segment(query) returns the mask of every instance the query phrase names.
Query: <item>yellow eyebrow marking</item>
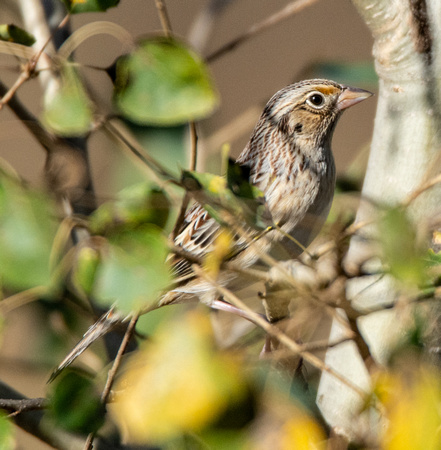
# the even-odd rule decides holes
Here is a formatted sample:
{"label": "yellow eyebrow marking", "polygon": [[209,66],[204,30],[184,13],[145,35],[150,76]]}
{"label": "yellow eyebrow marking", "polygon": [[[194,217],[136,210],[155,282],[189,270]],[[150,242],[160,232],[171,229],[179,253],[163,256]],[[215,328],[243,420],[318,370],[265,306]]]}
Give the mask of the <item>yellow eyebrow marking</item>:
{"label": "yellow eyebrow marking", "polygon": [[337,88],[333,86],[321,86],[317,88],[317,90],[325,95],[329,95],[333,94],[337,92]]}

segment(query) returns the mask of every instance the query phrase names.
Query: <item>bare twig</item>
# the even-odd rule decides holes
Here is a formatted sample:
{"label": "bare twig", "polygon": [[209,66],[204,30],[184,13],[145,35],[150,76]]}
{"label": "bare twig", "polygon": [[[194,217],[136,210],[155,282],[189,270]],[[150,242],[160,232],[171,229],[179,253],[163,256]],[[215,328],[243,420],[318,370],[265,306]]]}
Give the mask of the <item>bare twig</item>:
{"label": "bare twig", "polygon": [[[173,34],[170,20],[168,14],[167,8],[164,0],[155,0],[155,2],[165,36],[170,38]],[[190,170],[195,172],[197,161],[197,141],[198,139],[195,122],[189,122],[191,144],[190,145]],[[179,232],[185,217],[186,211],[190,201],[190,197],[187,190],[184,195],[176,221],[171,234],[172,239],[175,239]]]}
{"label": "bare twig", "polygon": [[406,207],[408,206],[422,194],[426,191],[431,188],[437,184],[441,183],[441,174],[438,174],[438,175],[432,178],[426,182],[422,184],[419,188],[413,191],[408,197],[408,198],[403,201],[403,206]]}
{"label": "bare twig", "polygon": [[172,35],[171,23],[170,22],[166,5],[164,0],[155,0],[156,7],[158,11],[162,27],[166,37],[171,37]]}
{"label": "bare twig", "polygon": [[[12,418],[15,424],[27,432],[54,448],[62,450],[78,450],[82,449],[83,439],[73,435],[56,427],[48,427],[43,425],[43,412],[38,408],[32,408],[25,411],[21,414],[14,415]],[[29,405],[33,404],[35,406],[40,403],[39,399],[29,399],[0,380],[0,397],[6,410],[12,411],[8,406],[13,406],[13,402],[18,402],[15,406],[24,405],[29,401]]]}
{"label": "bare twig", "polygon": [[[35,116],[31,114],[27,108],[18,100],[17,96],[13,96],[8,101],[8,106],[20,120],[24,126],[26,126],[30,132],[47,151],[52,151],[55,147],[55,138],[42,127]],[[8,94],[9,89],[0,81],[0,96],[4,96]]]}
{"label": "bare twig", "polygon": [[111,122],[108,121],[103,125],[106,130],[127,148],[140,160],[149,168],[150,168],[155,175],[162,177],[179,186],[181,186],[180,181],[170,172],[163,166],[153,158],[147,154],[136,140],[130,137],[126,131],[122,129],[122,127]]}
{"label": "bare twig", "polygon": [[[190,170],[195,172],[197,161],[197,143],[198,139],[195,122],[189,122],[190,132],[190,140],[191,138],[190,147]],[[179,233],[182,225],[185,218],[186,211],[190,201],[190,196],[186,190],[184,195],[176,221],[171,234],[172,239],[175,239]]]}
{"label": "bare twig", "polygon": [[212,62],[226,53],[232,50],[249,39],[269,28],[288,18],[292,15],[297,13],[316,2],[318,0],[295,0],[271,16],[249,28],[246,32],[226,44],[206,57],[207,62]]}
{"label": "bare twig", "polygon": [[271,324],[256,313],[243,302],[233,293],[209,277],[202,269],[197,266],[193,266],[195,273],[209,283],[232,304],[246,313],[252,321],[274,338],[291,350],[294,354],[298,355],[315,367],[323,372],[326,372],[333,376],[345,385],[351,389],[363,398],[367,397],[368,393],[326,364],[313,354],[303,350],[301,346],[294,341],[279,329]]}
{"label": "bare twig", "polygon": [[[17,91],[26,81],[30,79],[36,75],[36,68],[39,60],[52,38],[53,34],[51,35],[37,53],[24,65],[21,73],[11,88],[5,93],[0,101],[0,110],[10,101]],[[69,16],[66,16],[56,29],[58,29],[63,27],[67,22]]]}
{"label": "bare twig", "polygon": [[22,399],[0,399],[0,409],[5,410],[11,412],[10,416],[15,416],[23,412],[37,410],[41,410],[47,408],[47,400],[44,398],[32,398],[30,399],[24,398]]}
{"label": "bare twig", "polygon": [[[336,312],[337,304],[329,302],[325,302],[316,296],[312,290],[298,281],[283,265],[269,254],[261,249],[256,243],[256,239],[251,238],[245,229],[237,223],[237,219],[231,216],[231,220],[228,224],[240,237],[244,239],[249,247],[253,246],[253,249],[258,255],[261,260],[270,267],[278,268],[277,270],[283,278],[283,280],[287,285],[294,289],[297,294],[305,296],[315,304],[323,308],[329,315],[340,323],[347,331],[352,332],[345,320]],[[281,283],[282,279],[278,279],[277,283]],[[261,238],[266,238],[263,234]],[[272,279],[271,282],[276,281]]]}
{"label": "bare twig", "polygon": [[38,286],[33,288],[23,291],[10,296],[4,299],[0,302],[0,310],[2,314],[6,314],[8,312],[16,308],[39,299],[43,296],[48,293],[48,288],[44,286]]}
{"label": "bare twig", "polygon": [[[345,336],[335,341],[331,342],[325,339],[318,341],[303,343],[299,345],[301,351],[314,352],[318,352],[327,350],[331,348],[334,348],[344,343],[352,341],[353,338],[350,336]],[[285,358],[291,355],[292,351],[286,348],[279,348],[281,349],[274,350],[270,353],[265,353],[260,356],[264,359],[269,358],[274,359]]]}
{"label": "bare twig", "polygon": [[[114,382],[116,374],[121,364],[123,356],[135,331],[136,324],[139,318],[139,314],[135,314],[131,319],[129,323],[118,351],[111,368],[108,373],[108,374],[105,386],[101,395],[101,403],[106,404],[110,394],[112,386]],[[84,450],[91,450],[93,447],[93,441],[96,433],[90,433],[85,443]]]}
{"label": "bare twig", "polygon": [[336,347],[342,344],[353,340],[353,336],[345,336],[333,342],[329,342],[329,340],[325,339],[320,341],[312,342],[301,344],[301,348],[303,351],[314,352],[321,351]]}
{"label": "bare twig", "polygon": [[69,36],[60,48],[57,55],[61,60],[67,60],[76,49],[80,45],[88,38],[101,34],[107,34],[112,36],[119,40],[123,47],[122,51],[125,52],[132,50],[135,44],[131,34],[123,27],[115,23],[106,21],[95,21],[84,25]]}
{"label": "bare twig", "polygon": [[32,59],[27,64],[25,64],[19,76],[14,83],[9,89],[3,96],[0,101],[0,110],[8,103],[15,94],[20,87],[35,74],[35,66]]}
{"label": "bare twig", "polygon": [[197,133],[196,124],[195,122],[191,122],[189,123],[190,131],[190,140],[191,138],[190,147],[190,168],[191,172],[196,170],[197,160],[197,147],[198,137]]}

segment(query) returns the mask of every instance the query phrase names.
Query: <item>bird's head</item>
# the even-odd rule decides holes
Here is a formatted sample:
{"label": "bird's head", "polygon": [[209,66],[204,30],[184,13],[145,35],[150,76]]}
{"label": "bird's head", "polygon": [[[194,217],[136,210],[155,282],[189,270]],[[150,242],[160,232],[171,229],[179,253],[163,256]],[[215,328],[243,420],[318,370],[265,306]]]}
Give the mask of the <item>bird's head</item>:
{"label": "bird's head", "polygon": [[339,84],[332,81],[321,79],[314,79],[300,82],[286,87],[276,93],[267,104],[261,118],[274,126],[285,136],[305,143],[309,141],[314,147],[324,145],[325,142],[330,140],[337,121],[343,111],[371,96],[372,92]]}

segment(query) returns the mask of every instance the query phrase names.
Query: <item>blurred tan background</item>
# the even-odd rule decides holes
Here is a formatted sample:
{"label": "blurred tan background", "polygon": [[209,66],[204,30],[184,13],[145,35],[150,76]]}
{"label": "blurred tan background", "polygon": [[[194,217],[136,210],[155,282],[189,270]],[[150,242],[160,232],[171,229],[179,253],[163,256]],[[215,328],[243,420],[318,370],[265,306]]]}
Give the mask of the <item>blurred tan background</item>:
{"label": "blurred tan background", "polygon": [[[372,37],[348,0],[319,0],[310,7],[265,31],[209,65],[221,98],[221,105],[213,116],[199,124],[201,139],[200,168],[210,166],[211,155],[216,153],[224,140],[231,141],[233,155],[237,155],[246,143],[252,128],[266,101],[280,88],[295,81],[311,76],[311,66],[320,61],[358,62],[371,60]],[[30,396],[44,396],[48,372],[36,369],[29,361],[38,359],[33,353],[38,330],[33,331],[34,309],[31,305],[12,312],[6,319],[0,358],[0,377],[24,394]],[[35,140],[15,118],[7,107],[0,111],[0,157],[6,161],[29,181],[40,185],[45,155]],[[284,0],[233,0],[218,18],[202,54],[207,55],[291,2]],[[346,113],[337,128],[333,145],[338,171],[343,172],[361,148],[368,146],[372,130],[376,101],[369,100]],[[72,18],[73,30],[88,22],[103,20],[116,22],[136,37],[159,31],[161,27],[154,0],[121,0],[120,5],[103,14],[93,13],[79,15]],[[118,159],[108,140],[98,135],[89,141],[94,180],[98,193],[106,198],[112,192],[113,178],[118,169]],[[173,31],[184,39],[189,38],[206,0],[166,0]],[[112,38],[96,36],[85,42],[76,53],[77,60],[88,64],[105,67],[111,64],[121,51],[121,45]],[[20,89],[19,97],[36,115],[40,112],[40,91],[38,80],[32,80]],[[97,96],[109,101],[111,85],[105,74],[89,70],[86,74]],[[18,75],[16,59],[0,54],[0,79],[10,87]],[[2,0],[0,7],[0,23],[11,22],[20,25],[21,20],[17,13],[15,0]],[[18,448],[49,448],[43,445],[38,447],[34,439],[22,437]],[[371,85],[361,85],[369,90],[376,87]],[[19,329],[23,329],[27,332],[20,336]]]}

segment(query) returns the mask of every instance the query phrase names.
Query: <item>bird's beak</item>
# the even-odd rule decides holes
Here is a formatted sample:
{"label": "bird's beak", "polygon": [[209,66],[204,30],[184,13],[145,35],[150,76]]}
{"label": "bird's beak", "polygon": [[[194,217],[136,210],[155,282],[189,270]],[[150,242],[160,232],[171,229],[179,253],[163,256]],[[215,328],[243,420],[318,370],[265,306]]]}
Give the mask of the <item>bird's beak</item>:
{"label": "bird's beak", "polygon": [[346,86],[343,86],[343,90],[339,96],[337,103],[338,110],[343,110],[352,106],[366,99],[374,94],[370,92],[362,89]]}

